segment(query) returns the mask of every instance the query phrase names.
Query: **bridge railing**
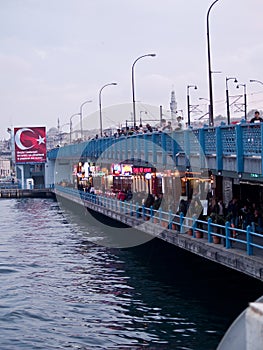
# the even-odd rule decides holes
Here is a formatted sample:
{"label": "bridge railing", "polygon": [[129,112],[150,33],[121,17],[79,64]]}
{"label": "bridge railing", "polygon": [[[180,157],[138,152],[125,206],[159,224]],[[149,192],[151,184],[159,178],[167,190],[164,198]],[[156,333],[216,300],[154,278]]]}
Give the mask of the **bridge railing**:
{"label": "bridge railing", "polygon": [[[61,158],[74,158],[74,156],[83,154],[86,157],[92,157],[97,158],[111,146],[124,139],[129,143],[128,149],[132,150],[138,139],[144,139],[151,142],[149,143],[150,151],[153,151],[153,145],[155,144],[170,153],[177,153],[181,149],[185,149],[188,142],[190,153],[199,153],[200,144],[205,155],[218,154],[218,151],[225,156],[236,154],[240,145],[242,145],[242,156],[250,156],[261,155],[262,151],[263,125],[259,124],[249,123],[243,121],[239,124],[235,125],[226,125],[222,123],[222,126],[212,127],[206,126],[194,129],[190,128],[183,131],[179,131],[166,132],[156,131],[144,134],[136,134],[124,136],[117,138],[113,136],[111,137],[94,139],[77,144],[72,144],[59,148],[55,148],[48,151],[48,158],[52,159]],[[221,144],[220,151],[218,145]]]}
{"label": "bridge railing", "polygon": [[213,222],[211,218],[207,220],[199,220],[196,216],[190,217],[183,216],[183,213],[177,214],[164,211],[160,207],[157,211],[151,207],[149,208],[132,201],[121,201],[116,198],[109,197],[102,195],[88,193],[71,188],[56,185],[55,188],[58,192],[64,193],[74,197],[79,197],[81,201],[86,201],[109,209],[118,213],[133,216],[143,221],[148,221],[170,230],[174,230],[181,234],[187,234],[197,239],[202,239],[210,243],[221,244],[227,249],[235,249],[245,251],[249,255],[255,255],[262,256],[263,242],[263,235],[257,232],[253,223],[244,229],[233,227],[227,221],[224,226]]}

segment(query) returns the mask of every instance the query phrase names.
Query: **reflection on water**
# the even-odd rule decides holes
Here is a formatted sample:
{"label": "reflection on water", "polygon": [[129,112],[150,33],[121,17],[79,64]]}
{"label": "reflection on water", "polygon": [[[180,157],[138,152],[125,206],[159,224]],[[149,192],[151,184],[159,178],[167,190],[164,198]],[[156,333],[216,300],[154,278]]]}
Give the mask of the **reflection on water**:
{"label": "reflection on water", "polygon": [[144,349],[214,349],[231,323],[247,305],[248,301],[254,301],[261,293],[261,284],[242,275],[218,266],[156,240],[132,249],[112,249],[96,245],[79,229],[77,225],[67,221],[62,211],[54,201],[45,199],[11,199],[0,201],[1,234],[0,253],[1,310],[0,317],[0,331],[1,349]]}

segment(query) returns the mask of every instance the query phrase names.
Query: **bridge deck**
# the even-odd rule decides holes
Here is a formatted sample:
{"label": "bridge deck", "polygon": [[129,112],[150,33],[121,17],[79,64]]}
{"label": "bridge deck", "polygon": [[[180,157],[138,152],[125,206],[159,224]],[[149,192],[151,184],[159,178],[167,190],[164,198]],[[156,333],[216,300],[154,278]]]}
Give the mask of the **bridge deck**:
{"label": "bridge deck", "polygon": [[[231,228],[226,227],[227,234],[216,234],[217,231],[211,231],[212,226],[219,226],[208,223],[208,230],[203,230],[203,238],[197,238],[196,231],[196,220],[188,226],[182,223],[178,227],[178,222],[169,223],[169,220],[160,220],[160,216],[148,217],[141,212],[139,214],[134,205],[123,203],[114,199],[105,198],[88,194],[82,193],[72,189],[62,188],[58,188],[54,190],[56,195],[60,197],[84,206],[99,213],[137,229],[152,236],[166,241],[181,248],[205,258],[241,272],[263,281],[263,247],[261,235],[249,231],[237,230],[239,234],[237,238],[231,237],[230,232]],[[212,238],[214,236],[220,236],[222,244],[214,244]],[[194,233],[191,237],[188,233],[191,226]]]}

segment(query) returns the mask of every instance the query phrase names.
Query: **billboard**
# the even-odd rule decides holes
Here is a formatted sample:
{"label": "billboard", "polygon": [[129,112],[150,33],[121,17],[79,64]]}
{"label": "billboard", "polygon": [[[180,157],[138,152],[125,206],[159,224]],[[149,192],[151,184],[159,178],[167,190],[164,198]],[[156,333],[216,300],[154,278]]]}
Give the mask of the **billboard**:
{"label": "billboard", "polygon": [[45,127],[22,127],[18,128],[14,128],[15,157],[16,163],[41,163],[46,162],[46,131]]}

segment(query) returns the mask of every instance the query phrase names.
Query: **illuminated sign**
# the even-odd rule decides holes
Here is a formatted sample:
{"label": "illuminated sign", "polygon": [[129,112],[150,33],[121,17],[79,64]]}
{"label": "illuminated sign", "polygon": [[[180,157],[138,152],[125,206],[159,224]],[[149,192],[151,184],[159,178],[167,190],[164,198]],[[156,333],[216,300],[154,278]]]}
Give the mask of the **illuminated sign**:
{"label": "illuminated sign", "polygon": [[123,164],[122,167],[122,175],[131,175],[132,171],[132,165],[126,164],[127,165]]}
{"label": "illuminated sign", "polygon": [[119,164],[112,164],[112,174],[117,175],[121,174],[121,165]]}
{"label": "illuminated sign", "polygon": [[14,128],[15,155],[15,159],[16,163],[41,163],[46,162],[46,131],[45,127],[24,127],[22,128]]}
{"label": "illuminated sign", "polygon": [[150,173],[154,170],[150,167],[133,167],[133,174],[143,174]]}

